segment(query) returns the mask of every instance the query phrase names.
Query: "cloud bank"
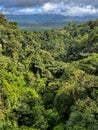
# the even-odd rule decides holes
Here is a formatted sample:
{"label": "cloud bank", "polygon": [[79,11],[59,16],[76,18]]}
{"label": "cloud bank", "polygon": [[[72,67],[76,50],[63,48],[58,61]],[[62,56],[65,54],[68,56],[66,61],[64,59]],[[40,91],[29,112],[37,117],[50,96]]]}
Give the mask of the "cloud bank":
{"label": "cloud bank", "polygon": [[85,0],[87,1],[83,0],[74,0],[74,3],[73,0],[15,0],[17,1],[11,0],[0,0],[0,12],[4,14],[11,14],[15,15],[28,14],[47,14],[45,13],[52,14],[60,14],[66,16],[80,16],[78,17],[89,15],[94,15],[98,16],[98,4],[97,0]]}

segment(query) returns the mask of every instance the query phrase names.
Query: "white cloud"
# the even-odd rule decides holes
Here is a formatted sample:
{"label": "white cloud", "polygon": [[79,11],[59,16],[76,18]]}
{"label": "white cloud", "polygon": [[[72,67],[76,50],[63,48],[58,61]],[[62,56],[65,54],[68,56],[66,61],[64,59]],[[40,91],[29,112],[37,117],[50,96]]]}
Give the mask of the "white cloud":
{"label": "white cloud", "polygon": [[35,12],[36,11],[32,8],[23,8],[25,9],[20,9],[15,11],[14,14],[34,14]]}
{"label": "white cloud", "polygon": [[48,3],[50,2],[46,3],[45,3],[42,8],[43,8],[43,11],[46,12],[53,11],[58,8],[58,5],[53,3]]}
{"label": "white cloud", "polygon": [[3,9],[2,5],[0,8],[0,13],[6,14],[10,14],[10,12],[5,9]]}
{"label": "white cloud", "polygon": [[61,14],[67,16],[80,16],[78,17],[89,15],[98,15],[98,8],[93,7],[95,6],[89,5],[85,5],[87,6],[82,5],[68,4],[63,3],[63,2],[55,4],[56,3],[51,3],[47,2],[49,3],[44,4],[42,8],[43,8],[44,13],[52,13]]}
{"label": "white cloud", "polygon": [[90,15],[94,15],[98,13],[98,8],[96,8],[90,5],[84,6],[73,6],[75,5],[71,6],[67,5],[69,6],[64,6],[63,9],[62,14],[66,16],[81,16]]}
{"label": "white cloud", "polygon": [[10,12],[6,11],[1,11],[0,9],[0,13],[5,14],[3,15],[10,14]]}
{"label": "white cloud", "polygon": [[78,17],[89,15],[94,15],[98,16],[98,7],[95,7],[91,5],[81,5],[77,4],[79,5],[71,4],[65,4],[65,2],[53,3],[48,2],[48,3],[43,4],[42,6],[38,6],[30,7],[26,8],[26,7],[24,8],[20,7],[22,8],[15,7],[17,8],[10,8],[0,7],[0,11],[1,13],[3,12],[5,14],[19,14],[17,15],[24,14],[46,14],[44,13],[60,14],[66,16],[80,16]]}

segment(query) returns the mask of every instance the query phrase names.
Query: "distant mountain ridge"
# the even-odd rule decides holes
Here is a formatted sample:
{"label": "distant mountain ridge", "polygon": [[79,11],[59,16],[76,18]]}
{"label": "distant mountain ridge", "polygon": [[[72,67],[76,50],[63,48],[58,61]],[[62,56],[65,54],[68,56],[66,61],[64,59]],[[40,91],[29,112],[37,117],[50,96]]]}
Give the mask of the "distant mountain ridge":
{"label": "distant mountain ridge", "polygon": [[89,20],[94,20],[98,17],[94,16],[90,17],[92,16],[79,17],[72,17],[56,14],[35,14],[31,15],[6,15],[7,20],[9,21],[13,21],[17,22],[20,27],[20,28],[25,29],[32,30],[36,29],[37,30],[41,30],[38,28],[34,28],[34,26],[39,27],[39,25],[42,29],[42,27],[47,28],[47,27],[50,28],[61,28],[65,26],[70,22],[78,23],[83,22]]}

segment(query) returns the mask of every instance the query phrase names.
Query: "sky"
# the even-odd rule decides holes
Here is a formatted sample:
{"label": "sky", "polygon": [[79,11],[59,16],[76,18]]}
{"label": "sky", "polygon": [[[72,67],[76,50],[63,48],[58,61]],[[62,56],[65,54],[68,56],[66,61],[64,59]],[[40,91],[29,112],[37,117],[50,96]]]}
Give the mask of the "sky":
{"label": "sky", "polygon": [[98,16],[98,0],[0,0],[0,13],[7,14],[20,15],[24,14],[28,15],[37,14],[60,14],[66,16],[80,16],[78,17],[89,15]]}

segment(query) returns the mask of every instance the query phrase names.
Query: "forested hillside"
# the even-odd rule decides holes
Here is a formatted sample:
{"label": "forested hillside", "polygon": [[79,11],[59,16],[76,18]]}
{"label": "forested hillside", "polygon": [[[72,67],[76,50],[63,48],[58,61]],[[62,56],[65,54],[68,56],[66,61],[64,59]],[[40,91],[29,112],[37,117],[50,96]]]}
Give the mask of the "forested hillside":
{"label": "forested hillside", "polygon": [[19,30],[17,23],[13,22],[7,22],[3,15],[0,15],[0,130],[98,130],[98,20],[94,21],[90,21],[83,23],[79,24],[75,24],[69,23],[70,24],[62,29],[47,30],[42,33],[37,31],[32,32]]}

